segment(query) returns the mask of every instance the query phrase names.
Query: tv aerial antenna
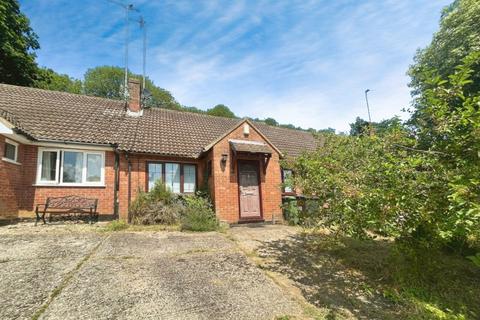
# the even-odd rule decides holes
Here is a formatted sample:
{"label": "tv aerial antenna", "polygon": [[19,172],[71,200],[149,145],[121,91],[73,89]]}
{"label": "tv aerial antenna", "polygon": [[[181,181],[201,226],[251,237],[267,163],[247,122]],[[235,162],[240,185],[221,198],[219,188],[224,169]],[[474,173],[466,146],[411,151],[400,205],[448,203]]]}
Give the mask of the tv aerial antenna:
{"label": "tv aerial antenna", "polygon": [[135,8],[133,4],[125,4],[121,2],[113,0],[106,0],[108,1],[122,7],[125,11],[125,58],[124,91],[124,97],[127,102],[128,98],[128,58],[129,36],[130,36],[129,29],[129,16],[131,11],[134,11],[139,12],[139,10]]}
{"label": "tv aerial antenna", "polygon": [[139,24],[141,29],[142,29],[143,51],[142,71],[142,88],[146,89],[145,88],[146,66],[146,36],[147,38],[146,31],[146,22],[143,17],[142,15],[141,15],[138,21]]}

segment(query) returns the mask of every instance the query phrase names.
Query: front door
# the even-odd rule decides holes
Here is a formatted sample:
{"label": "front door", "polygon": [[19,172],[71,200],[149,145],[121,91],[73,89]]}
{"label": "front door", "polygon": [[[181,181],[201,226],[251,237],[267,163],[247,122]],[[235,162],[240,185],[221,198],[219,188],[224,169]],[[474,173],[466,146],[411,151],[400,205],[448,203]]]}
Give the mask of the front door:
{"label": "front door", "polygon": [[239,175],[239,190],[240,212],[240,218],[244,219],[261,218],[260,195],[258,162],[254,161],[239,161],[238,165]]}

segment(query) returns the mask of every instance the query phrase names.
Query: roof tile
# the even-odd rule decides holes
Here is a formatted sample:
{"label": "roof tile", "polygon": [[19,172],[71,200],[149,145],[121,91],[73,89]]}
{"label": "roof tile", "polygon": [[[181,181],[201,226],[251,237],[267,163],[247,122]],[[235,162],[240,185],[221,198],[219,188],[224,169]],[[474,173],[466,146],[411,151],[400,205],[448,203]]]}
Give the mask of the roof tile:
{"label": "roof tile", "polygon": [[[126,114],[125,105],[123,101],[24,87],[0,84],[0,116],[15,125],[17,129],[36,140],[45,140],[118,145],[119,149],[141,153],[150,153],[195,158],[199,157],[205,147],[230,130],[239,123],[239,119],[225,118],[193,113],[176,111],[159,108],[145,109],[142,117],[131,117]],[[289,156],[297,156],[304,150],[313,150],[316,145],[314,137],[308,132],[269,126],[255,121],[254,126],[259,130],[283,153]]]}

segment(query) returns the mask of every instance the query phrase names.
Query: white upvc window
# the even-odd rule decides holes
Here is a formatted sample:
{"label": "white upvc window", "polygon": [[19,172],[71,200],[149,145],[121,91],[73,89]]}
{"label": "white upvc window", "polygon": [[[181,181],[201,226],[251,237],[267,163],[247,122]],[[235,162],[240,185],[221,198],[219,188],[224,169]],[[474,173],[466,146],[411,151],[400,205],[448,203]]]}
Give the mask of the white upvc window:
{"label": "white upvc window", "polygon": [[105,162],[105,153],[97,151],[74,150],[68,149],[61,149],[39,148],[38,155],[37,178],[37,185],[44,185],[80,186],[104,186]]}
{"label": "white upvc window", "polygon": [[4,153],[2,157],[2,160],[18,164],[18,143],[9,139],[5,139],[4,149]]}

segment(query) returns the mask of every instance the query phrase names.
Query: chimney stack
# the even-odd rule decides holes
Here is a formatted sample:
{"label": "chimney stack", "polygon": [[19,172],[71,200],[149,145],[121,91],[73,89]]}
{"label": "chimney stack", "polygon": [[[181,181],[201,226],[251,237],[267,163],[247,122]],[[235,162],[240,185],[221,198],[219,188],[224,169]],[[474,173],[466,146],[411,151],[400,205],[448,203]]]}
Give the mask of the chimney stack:
{"label": "chimney stack", "polygon": [[141,110],[141,89],[140,80],[133,78],[129,78],[128,81],[128,94],[129,94],[127,107],[129,112],[135,115],[139,114]]}

